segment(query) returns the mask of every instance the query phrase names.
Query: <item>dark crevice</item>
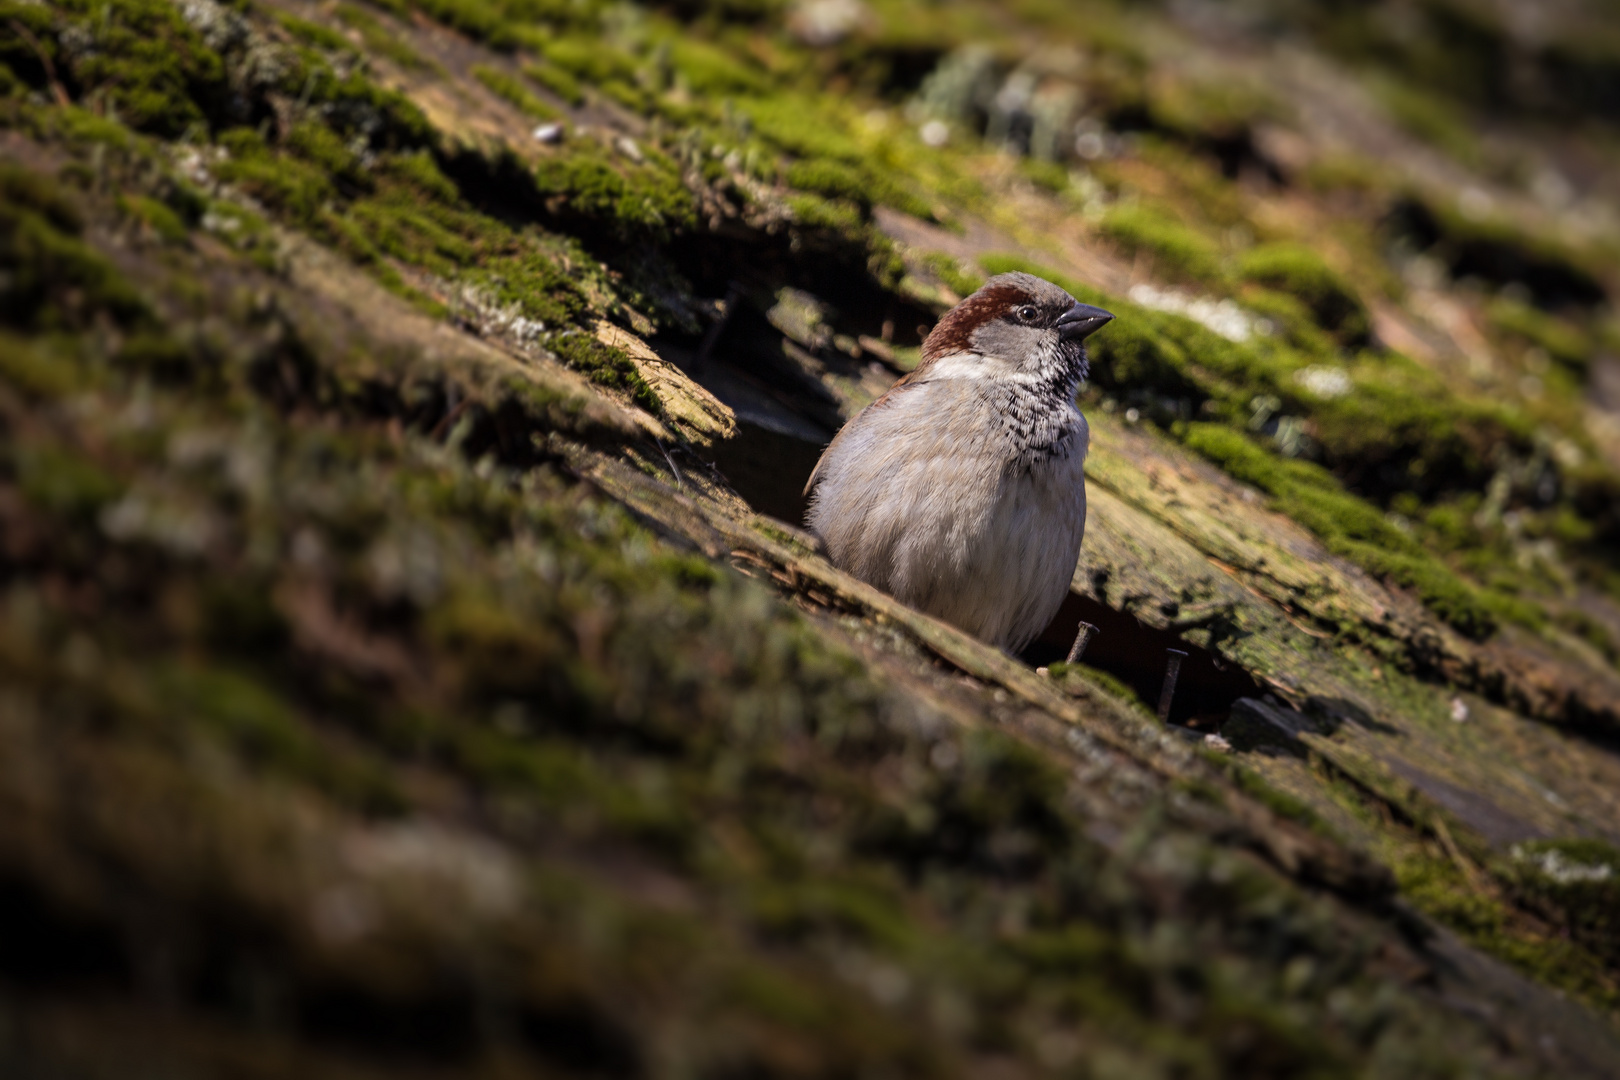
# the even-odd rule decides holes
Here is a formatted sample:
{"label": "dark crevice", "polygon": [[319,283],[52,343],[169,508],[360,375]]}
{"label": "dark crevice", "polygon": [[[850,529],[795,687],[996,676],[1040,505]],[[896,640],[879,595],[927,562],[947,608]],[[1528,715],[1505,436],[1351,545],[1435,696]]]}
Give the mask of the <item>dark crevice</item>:
{"label": "dark crevice", "polygon": [[1515,284],[1525,287],[1537,305],[1549,310],[1597,305],[1606,299],[1605,287],[1587,271],[1549,252],[1533,250],[1510,237],[1492,234],[1483,228],[1461,234],[1422,200],[1408,197],[1397,202],[1386,216],[1383,226],[1392,239],[1440,259],[1453,279],[1475,277],[1498,287]]}
{"label": "dark crevice", "polygon": [[755,510],[797,526],[803,524],[809,504],[803,493],[804,486],[822,451],[823,446],[741,421],[736,437],[716,449],[714,463],[738,494]]}
{"label": "dark crevice", "polygon": [[933,309],[906,299],[887,288],[870,271],[867,264],[870,253],[863,241],[810,230],[768,232],[761,230],[734,228],[717,231],[702,231],[675,238],[665,250],[674,265],[700,296],[725,297],[739,286],[752,296],[766,296],[785,286],[804,290],[833,307],[838,332],[881,337],[885,326],[891,327],[894,345],[921,345],[918,328],[931,326],[937,315]]}
{"label": "dark crevice", "polygon": [[1214,731],[1223,723],[1238,697],[1259,697],[1266,691],[1248,672],[1171,631],[1153,628],[1127,612],[1116,610],[1092,598],[1071,592],[1050,624],[1023,653],[1023,660],[1040,667],[1063,660],[1073,642],[1080,622],[1087,622],[1099,628],[1081,662],[1107,673],[1132,689],[1151,710],[1157,708],[1166,668],[1167,650],[1176,649],[1188,653],[1183,661],[1169,718],[1170,723]]}

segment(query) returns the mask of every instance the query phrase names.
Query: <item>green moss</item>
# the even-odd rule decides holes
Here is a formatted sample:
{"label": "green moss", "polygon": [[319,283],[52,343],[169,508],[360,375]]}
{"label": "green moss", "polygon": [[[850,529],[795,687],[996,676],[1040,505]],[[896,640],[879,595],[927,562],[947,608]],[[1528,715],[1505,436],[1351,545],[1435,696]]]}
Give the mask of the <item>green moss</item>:
{"label": "green moss", "polygon": [[571,106],[581,105],[584,99],[583,91],[578,81],[564,69],[548,64],[531,64],[523,67],[523,74],[530,79],[559,97]]}
{"label": "green moss", "polygon": [[69,106],[50,110],[47,122],[52,134],[72,145],[102,146],[120,150],[130,149],[134,141],[130,129],[115,119],[101,116],[79,107]]}
{"label": "green moss", "polygon": [[929,271],[960,297],[969,296],[981,286],[985,280],[983,276],[975,272],[960,259],[936,251],[923,256],[923,262]]}
{"label": "green moss", "polygon": [[1397,237],[1437,257],[1456,277],[1473,277],[1492,284],[1522,288],[1528,292],[1537,304],[1554,309],[1566,306],[1589,307],[1603,303],[1607,295],[1603,282],[1602,256],[1590,248],[1543,229],[1537,229],[1501,212],[1464,211],[1458,203],[1409,193],[1395,205],[1389,224]]}
{"label": "green moss", "polygon": [[1248,310],[1269,320],[1291,346],[1311,355],[1329,357],[1336,352],[1337,344],[1333,338],[1322,330],[1313,311],[1298,296],[1250,285],[1241,292],[1242,305]]}
{"label": "green moss", "polygon": [[864,218],[858,205],[844,201],[831,201],[812,195],[791,195],[785,201],[793,213],[795,221],[807,226],[852,234],[859,233],[864,223]]}
{"label": "green moss", "polygon": [[291,705],[253,677],[221,667],[171,664],[156,673],[152,683],[154,705],[166,714],[163,719],[176,728],[196,725],[228,740],[240,755],[257,766],[312,782],[319,788],[367,811],[398,812],[404,801],[387,777],[378,769],[324,745],[304,725]]}
{"label": "green moss", "polygon": [[469,71],[476,79],[492,92],[513,105],[530,118],[538,120],[555,120],[560,113],[537,97],[524,83],[522,79],[505,71],[485,65],[474,65]]}
{"label": "green moss", "polygon": [[431,154],[424,150],[413,152],[387,155],[376,164],[378,176],[398,180],[417,195],[444,204],[453,204],[460,199],[460,191],[444,174]]}
{"label": "green moss", "polygon": [[0,332],[0,381],[32,400],[62,398],[85,384],[85,374],[74,358],[50,348],[46,343]]}
{"label": "green moss", "polygon": [[[1454,930],[1473,945],[1504,960],[1546,984],[1566,990],[1604,1009],[1620,1008],[1620,990],[1593,953],[1569,939],[1549,936],[1528,924],[1515,911],[1494,894],[1478,892],[1451,860],[1433,854],[1401,858],[1393,867],[1402,892],[1419,909]],[[1527,854],[1518,871],[1534,881],[1538,876],[1535,866],[1545,855],[1528,846],[1517,846]],[[1550,842],[1543,850],[1555,850],[1560,842]]]}
{"label": "green moss", "polygon": [[1330,550],[1357,563],[1369,572],[1415,592],[1433,611],[1466,635],[1480,640],[1494,633],[1497,623],[1489,602],[1375,508],[1345,492],[1329,472],[1311,463],[1277,459],[1234,430],[1213,424],[1187,424],[1183,434],[1184,443],[1238,479],[1252,484],[1273,497],[1277,508],[1318,535]]}
{"label": "green moss", "polygon": [[96,513],[122,493],[123,484],[95,461],[73,450],[57,446],[42,445],[23,449],[17,456],[15,464],[19,486],[25,497],[40,508],[79,524],[93,523]]}
{"label": "green moss", "polygon": [[829,116],[824,105],[813,98],[794,94],[779,94],[765,98],[750,98],[737,104],[737,112],[748,121],[757,135],[781,151],[806,161],[836,162],[855,167],[864,166],[868,157],[866,151]]}
{"label": "green moss", "polygon": [[543,49],[545,59],[551,64],[577,79],[599,85],[612,81],[634,83],[637,67],[633,57],[596,37],[564,36],[545,43]]}
{"label": "green moss", "polygon": [[[517,44],[518,39],[512,22],[502,10],[500,5],[482,0],[412,0],[410,6],[417,8],[442,23],[499,49],[510,49]],[[398,0],[399,13],[403,14],[407,6],[403,0]]]}
{"label": "green moss", "polygon": [[1131,686],[1105,670],[1082,663],[1071,664],[1060,662],[1048,666],[1049,677],[1059,684],[1074,679],[1099,687],[1112,697],[1139,713],[1145,718],[1157,719],[1154,713]]}
{"label": "green moss", "polygon": [[1529,346],[1542,349],[1553,359],[1576,371],[1585,372],[1594,351],[1594,344],[1585,333],[1568,321],[1512,299],[1498,298],[1489,305],[1487,312],[1491,324],[1496,330]]}
{"label": "green moss", "polygon": [[1143,256],[1152,260],[1155,272],[1167,278],[1204,283],[1218,283],[1224,279],[1218,246],[1204,236],[1162,210],[1147,204],[1112,207],[1098,224],[1099,233],[1117,244],[1126,254]]}
{"label": "green moss", "polygon": [[1467,121],[1455,107],[1443,98],[1400,81],[1386,78],[1373,82],[1379,99],[1396,123],[1410,133],[1467,165],[1478,166],[1482,157],[1480,146]]}
{"label": "green moss", "polygon": [[637,405],[656,415],[662,414],[662,405],[656,394],[640,375],[630,357],[621,350],[605,344],[583,331],[570,331],[551,337],[546,344],[565,364],[584,373],[597,383],[626,391]]}
{"label": "green moss", "polygon": [[1068,189],[1070,182],[1068,169],[1060,163],[1053,161],[1045,161],[1027,157],[1019,162],[1019,173],[1037,187],[1052,194],[1061,194]]}
{"label": "green moss", "polygon": [[1282,108],[1256,84],[1237,79],[1206,82],[1177,77],[1151,86],[1147,101],[1149,115],[1157,126],[1182,138],[1199,142],[1209,142],[1241,136],[1254,122],[1278,116]]}
{"label": "green moss", "polygon": [[322,24],[310,21],[285,12],[277,12],[275,16],[277,22],[297,39],[313,46],[337,53],[353,53],[357,51],[347,38],[340,33]]}
{"label": "green moss", "polygon": [[1301,825],[1321,836],[1333,837],[1334,833],[1318,813],[1307,803],[1275,787],[1260,775],[1226,754],[1218,761],[1222,769],[1238,789],[1249,795],[1281,817]]}
{"label": "green moss", "polygon": [[426,61],[413,49],[383,25],[382,21],[360,6],[350,3],[339,3],[333,12],[341,22],[357,31],[368,53],[384,57],[408,70],[431,70],[437,66]]}
{"label": "green moss", "polygon": [[186,222],[168,206],[157,200],[143,195],[135,194],[122,196],[119,201],[121,209],[134,220],[140,223],[165,242],[175,244],[185,243],[190,233]]}
{"label": "green moss", "polygon": [[875,200],[868,177],[853,167],[836,161],[811,159],[792,163],[786,173],[786,182],[793,187],[832,199],[842,199],[869,209]]}
{"label": "green moss", "polygon": [[696,203],[673,166],[663,159],[652,157],[647,164],[613,163],[596,146],[588,144],[564,156],[543,160],[535,169],[536,182],[540,190],[554,197],[564,216],[594,222],[622,240],[643,237],[663,238],[696,225]]}
{"label": "green moss", "polygon": [[785,179],[790,186],[831,199],[852,202],[867,211],[874,205],[886,205],[921,218],[932,218],[932,212],[927,203],[899,187],[885,176],[833,160],[815,159],[796,161],[787,168]]}
{"label": "green moss", "polygon": [[[218,142],[231,156],[215,165],[215,173],[220,179],[235,185],[272,209],[287,215],[297,224],[307,227],[315,223],[318,214],[338,193],[325,171],[315,165],[274,153],[255,130],[238,128],[223,133]],[[347,150],[338,143],[338,149],[346,155]]]}
{"label": "green moss", "polygon": [[758,94],[768,89],[769,80],[757,67],[741,61],[728,51],[705,42],[682,35],[671,41],[670,59],[678,84],[695,95]]}
{"label": "green moss", "polygon": [[185,20],[178,8],[161,0],[108,0],[103,4],[86,0],[69,0],[58,7],[68,18],[77,21],[95,20],[95,47],[61,56],[75,83],[102,97],[124,123],[136,130],[171,138],[181,136],[196,125],[208,125],[225,111],[229,93],[223,60]]}
{"label": "green moss", "polygon": [[49,330],[81,326],[99,312],[128,327],[143,323],[151,317],[148,307],[132,286],[106,259],[79,238],[79,213],[58,184],[14,166],[0,167],[0,264],[9,272],[0,285],[0,319],[17,328]]}
{"label": "green moss", "polygon": [[1580,638],[1595,649],[1613,665],[1620,666],[1620,645],[1605,625],[1583,612],[1576,610],[1569,610],[1559,613],[1555,620],[1559,626]]}
{"label": "green moss", "polygon": [[1371,329],[1369,313],[1355,291],[1312,250],[1302,245],[1272,244],[1257,247],[1246,253],[1239,262],[1239,273],[1244,279],[1294,297],[1308,308],[1319,326],[1332,333],[1347,345],[1356,346],[1367,342]]}
{"label": "green moss", "polygon": [[1565,840],[1529,841],[1513,846],[1509,871],[1514,888],[1540,911],[1552,917],[1564,932],[1605,958],[1611,964],[1620,965],[1620,850],[1596,838]]}

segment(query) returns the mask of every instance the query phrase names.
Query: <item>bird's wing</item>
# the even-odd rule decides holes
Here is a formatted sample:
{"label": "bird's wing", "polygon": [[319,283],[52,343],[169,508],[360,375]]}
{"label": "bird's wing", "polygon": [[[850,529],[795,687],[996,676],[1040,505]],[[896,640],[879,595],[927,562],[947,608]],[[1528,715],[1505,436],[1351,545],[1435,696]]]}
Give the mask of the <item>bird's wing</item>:
{"label": "bird's wing", "polygon": [[807,499],[811,494],[819,478],[823,466],[846,433],[854,427],[868,411],[886,407],[897,393],[903,393],[919,384],[911,380],[923,370],[919,367],[899,379],[887,390],[841,428],[824,450],[808,479],[802,493]]}

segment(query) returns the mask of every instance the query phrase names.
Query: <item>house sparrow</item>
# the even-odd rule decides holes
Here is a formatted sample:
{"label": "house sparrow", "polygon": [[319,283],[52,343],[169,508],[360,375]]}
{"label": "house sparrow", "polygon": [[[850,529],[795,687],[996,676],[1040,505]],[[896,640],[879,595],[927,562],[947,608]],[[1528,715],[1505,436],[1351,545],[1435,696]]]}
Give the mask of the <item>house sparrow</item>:
{"label": "house sparrow", "polygon": [[1027,645],[1054,616],[1068,591],[1082,541],[1086,512],[1083,466],[1089,443],[1089,427],[1074,402],[1078,384],[1088,373],[1084,339],[1114,317],[1108,312],[1075,301],[1065,290],[1030,274],[1007,273],[994,277],[940,320],[923,344],[921,364],[843,427],[822,455],[806,486],[809,529],[820,537],[834,565],[911,605],[959,627],[993,645],[1015,652]]}

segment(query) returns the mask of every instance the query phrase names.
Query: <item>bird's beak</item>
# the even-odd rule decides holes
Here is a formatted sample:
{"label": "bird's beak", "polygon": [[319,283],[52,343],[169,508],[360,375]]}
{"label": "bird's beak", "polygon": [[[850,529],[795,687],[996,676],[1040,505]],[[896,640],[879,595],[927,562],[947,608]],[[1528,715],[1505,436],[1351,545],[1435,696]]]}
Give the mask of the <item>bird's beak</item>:
{"label": "bird's beak", "polygon": [[1077,302],[1062,315],[1055,325],[1061,338],[1068,340],[1083,340],[1115,317],[1103,309]]}

